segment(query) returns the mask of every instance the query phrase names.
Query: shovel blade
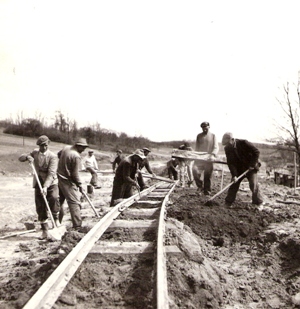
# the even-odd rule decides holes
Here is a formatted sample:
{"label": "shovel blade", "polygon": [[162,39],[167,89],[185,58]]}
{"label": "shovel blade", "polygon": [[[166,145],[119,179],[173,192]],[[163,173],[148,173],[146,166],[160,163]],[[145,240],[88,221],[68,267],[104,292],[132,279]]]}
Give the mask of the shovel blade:
{"label": "shovel blade", "polygon": [[66,232],[67,231],[65,226],[64,225],[60,225],[62,226],[56,227],[52,228],[54,229],[48,230],[48,232],[53,239],[57,240],[61,240],[62,237]]}

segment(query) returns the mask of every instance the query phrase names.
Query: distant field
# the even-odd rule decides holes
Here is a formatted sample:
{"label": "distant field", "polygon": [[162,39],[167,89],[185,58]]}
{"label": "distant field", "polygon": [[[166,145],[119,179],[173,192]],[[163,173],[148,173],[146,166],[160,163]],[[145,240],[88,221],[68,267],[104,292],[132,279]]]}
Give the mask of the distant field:
{"label": "distant field", "polygon": [[[18,157],[23,153],[29,153],[34,149],[39,147],[36,144],[36,138],[24,137],[8,134],[3,133],[3,128],[0,131],[0,173],[7,175],[23,175],[30,172],[29,167],[18,161]],[[111,168],[111,163],[115,156],[115,152],[98,150],[94,149],[96,157],[99,163],[100,170],[104,169],[103,170]],[[161,148],[157,149],[152,149],[152,152],[150,156],[150,160],[153,159],[161,161],[166,162],[171,158],[171,153],[172,149],[168,148]],[[51,142],[49,148],[52,152],[56,153],[66,145],[62,143]],[[83,157],[86,153],[86,150],[83,154]],[[131,150],[134,151],[135,149]]]}
{"label": "distant field", "polygon": [[[8,175],[12,174],[21,175],[25,173],[30,171],[29,167],[24,166],[24,163],[18,162],[18,157],[23,153],[27,153],[31,152],[35,148],[37,148],[36,142],[36,138],[30,138],[26,137],[24,138],[19,136],[8,134],[4,134],[1,129],[0,136],[0,173]],[[54,143],[54,141],[51,145],[51,151],[57,152],[65,145],[58,143]]]}
{"label": "distant field", "polygon": [[[0,131],[0,173],[7,175],[23,175],[30,171],[29,167],[25,167],[24,164],[18,161],[18,157],[23,153],[28,153],[37,147],[36,142],[36,138],[24,137],[8,134],[4,134],[2,128]],[[261,160],[267,163],[267,162],[274,161],[273,167],[280,167],[289,162],[288,158],[282,158],[277,150],[273,147],[261,145],[256,145],[261,152]],[[114,158],[116,152],[109,151],[105,151],[94,149],[96,157],[99,163],[101,169],[109,169]],[[168,161],[171,157],[172,148],[161,147],[159,148],[153,148],[149,159],[151,160],[160,161],[162,164]],[[50,150],[56,153],[66,145],[62,143],[50,142]],[[224,150],[223,146],[219,144],[219,152],[218,156],[224,156]],[[86,151],[82,154],[85,155]]]}

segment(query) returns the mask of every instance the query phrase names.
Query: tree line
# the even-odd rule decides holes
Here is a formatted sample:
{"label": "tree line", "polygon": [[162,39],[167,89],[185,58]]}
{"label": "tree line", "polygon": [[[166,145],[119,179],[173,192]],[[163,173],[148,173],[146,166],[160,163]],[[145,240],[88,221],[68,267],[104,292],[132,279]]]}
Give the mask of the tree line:
{"label": "tree line", "polygon": [[99,123],[89,126],[79,127],[76,121],[69,118],[60,111],[56,111],[52,123],[48,123],[40,113],[31,118],[23,118],[22,113],[18,114],[15,120],[11,119],[0,120],[0,126],[4,128],[3,133],[12,134],[27,137],[31,137],[36,138],[42,135],[47,135],[51,141],[69,144],[73,144],[78,137],[86,138],[88,144],[103,150],[110,150],[114,151],[120,148],[124,151],[132,152],[132,150],[144,147],[155,148],[165,147],[176,148],[184,142],[182,141],[154,142],[142,136],[130,136],[123,132],[119,133],[103,128]]}

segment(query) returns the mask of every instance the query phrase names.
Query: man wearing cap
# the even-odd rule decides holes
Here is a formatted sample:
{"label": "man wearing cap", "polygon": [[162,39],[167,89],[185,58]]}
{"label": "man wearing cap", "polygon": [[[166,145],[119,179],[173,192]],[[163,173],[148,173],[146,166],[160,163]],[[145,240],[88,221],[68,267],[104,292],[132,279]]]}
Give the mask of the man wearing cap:
{"label": "man wearing cap", "polygon": [[41,226],[42,232],[41,239],[45,239],[50,237],[48,231],[48,218],[47,209],[43,195],[46,196],[48,203],[56,225],[59,226],[59,219],[58,221],[60,207],[59,200],[58,180],[56,175],[57,165],[57,156],[53,152],[49,151],[48,146],[50,142],[49,138],[45,135],[43,135],[38,138],[36,143],[39,147],[39,149],[34,149],[31,153],[27,154],[23,154],[19,157],[19,161],[23,162],[28,161],[33,163],[42,187],[42,193],[35,176],[33,178],[33,187],[35,190],[35,198],[36,210]]}
{"label": "man wearing cap", "polygon": [[[263,201],[259,188],[258,181],[257,173],[261,164],[260,165],[259,158],[260,152],[252,143],[246,140],[233,138],[233,134],[230,132],[226,132],[223,136],[222,141],[227,159],[227,163],[232,176],[232,179],[235,183],[230,186],[225,200],[226,205],[231,206],[235,200],[240,184],[244,178],[247,178],[249,182],[249,186],[252,193],[252,203],[255,205],[261,205]],[[238,180],[236,178],[249,169],[249,172],[245,176]]]}
{"label": "man wearing cap", "polygon": [[100,189],[102,187],[98,185],[98,174],[97,176],[98,165],[97,161],[93,153],[95,152],[93,150],[89,150],[88,153],[88,154],[83,160],[83,164],[86,170],[86,171],[90,172],[91,176],[90,184],[96,189]]}
{"label": "man wearing cap", "polygon": [[[198,152],[206,152],[211,156],[207,159],[213,161],[217,154],[219,150],[217,139],[215,135],[209,131],[211,125],[207,122],[201,122],[202,133],[197,134],[196,141],[195,150]],[[193,174],[195,182],[199,190],[203,189],[205,195],[210,195],[211,191],[211,183],[213,171],[213,163],[208,161],[204,162],[199,161],[195,161],[193,168]],[[201,180],[201,174],[204,170],[204,181]]]}
{"label": "man wearing cap", "polygon": [[145,168],[153,177],[157,177],[156,176],[151,169],[149,161],[147,157],[151,151],[149,148],[144,147],[142,150],[144,152],[145,158],[139,165],[138,169],[137,180],[141,191],[147,188],[148,187],[145,183],[141,170],[145,167]]}
{"label": "man wearing cap", "polygon": [[117,167],[113,183],[112,195],[111,199],[110,206],[114,206],[116,201],[115,200],[128,198],[134,194],[133,187],[135,187],[140,190],[139,184],[136,180],[136,174],[139,166],[145,158],[144,152],[140,148],[132,154],[124,158]]}
{"label": "man wearing cap", "polygon": [[[193,172],[192,172],[194,161],[192,160],[187,160],[182,158],[178,158],[179,166],[179,175],[180,185],[183,187],[185,187],[185,175],[187,171],[188,181],[187,183],[190,187],[193,182]],[[185,143],[181,145],[177,148],[180,150],[184,150],[191,151],[193,150],[189,143],[187,142],[183,142]]]}
{"label": "man wearing cap", "polygon": [[122,150],[118,149],[116,152],[116,156],[113,162],[112,163],[112,167],[114,174],[116,171],[116,169],[118,165],[119,165],[121,161],[124,157],[122,154]]}
{"label": "man wearing cap", "polygon": [[61,193],[66,200],[70,211],[73,227],[75,229],[80,229],[82,224],[82,220],[80,211],[81,207],[80,197],[83,192],[82,182],[79,175],[79,171],[81,170],[82,163],[80,154],[89,146],[84,138],[79,138],[73,146],[65,146],[58,154],[59,159],[57,172],[59,183],[59,188]]}

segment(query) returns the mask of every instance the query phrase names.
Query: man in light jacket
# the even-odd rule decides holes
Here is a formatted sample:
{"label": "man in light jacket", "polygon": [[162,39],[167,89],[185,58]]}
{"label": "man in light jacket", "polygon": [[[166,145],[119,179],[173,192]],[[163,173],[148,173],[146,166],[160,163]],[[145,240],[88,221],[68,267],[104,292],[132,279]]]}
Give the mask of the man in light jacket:
{"label": "man in light jacket", "polygon": [[46,135],[43,135],[38,138],[36,143],[39,147],[39,149],[34,149],[31,153],[27,154],[23,154],[19,157],[19,161],[23,162],[28,161],[33,163],[42,187],[42,193],[38,184],[35,175],[33,178],[33,187],[35,190],[35,197],[36,211],[38,215],[38,220],[40,221],[42,232],[41,239],[46,239],[50,237],[48,231],[48,218],[47,209],[43,195],[45,196],[47,200],[56,225],[59,226],[59,219],[58,221],[60,207],[59,200],[59,195],[57,173],[56,175],[58,161],[57,156],[52,152],[48,148],[50,141]]}
{"label": "man in light jacket", "polygon": [[65,146],[58,154],[59,159],[57,173],[58,176],[60,193],[64,196],[61,197],[61,203],[65,198],[66,200],[70,211],[73,227],[76,230],[80,230],[82,224],[81,211],[81,200],[80,202],[81,193],[83,193],[82,181],[79,175],[82,165],[81,157],[80,155],[88,146],[84,138],[79,138],[73,146]]}
{"label": "man in light jacket", "polygon": [[[210,155],[209,159],[213,161],[217,154],[219,150],[217,139],[215,135],[209,131],[210,127],[209,122],[201,122],[202,133],[197,134],[196,141],[195,150],[198,152],[206,152]],[[211,195],[211,186],[213,170],[213,162],[205,161],[207,162],[195,161],[193,168],[193,174],[195,182],[199,190],[203,190],[205,195]],[[204,171],[204,181],[201,180],[201,172]]]}

